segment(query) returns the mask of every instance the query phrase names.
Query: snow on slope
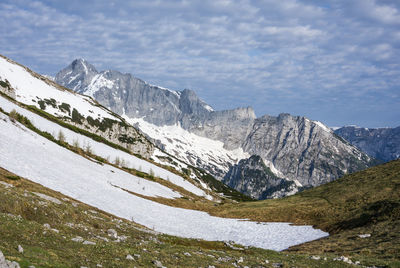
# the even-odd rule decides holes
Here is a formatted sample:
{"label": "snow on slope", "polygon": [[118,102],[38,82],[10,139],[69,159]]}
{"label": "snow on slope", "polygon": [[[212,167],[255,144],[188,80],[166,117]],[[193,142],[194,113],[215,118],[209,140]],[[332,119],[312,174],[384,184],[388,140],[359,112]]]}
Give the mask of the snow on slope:
{"label": "snow on slope", "polygon": [[118,177],[112,175],[116,173],[122,180],[125,173],[107,165],[102,166],[84,158],[38,135],[18,124],[14,124],[4,115],[0,113],[0,166],[16,174],[27,178],[35,182],[107,212],[152,228],[156,231],[178,236],[211,240],[231,240],[239,244],[277,250],[283,250],[293,245],[320,238],[329,234],[315,229],[310,226],[292,226],[287,223],[259,223],[241,220],[214,217],[203,212],[171,207],[138,197],[111,185],[109,181]]}
{"label": "snow on slope", "polygon": [[327,132],[330,132],[331,134],[332,131],[329,127],[325,126],[322,122],[318,121],[313,121],[314,123],[323,129]]}
{"label": "snow on slope", "polygon": [[[20,166],[19,174],[27,178],[40,177],[45,177],[54,180],[61,177],[85,181],[89,176],[95,180],[103,181],[109,185],[114,185],[138,194],[153,197],[177,198],[182,196],[180,194],[163,185],[135,176],[109,165],[101,165],[80,156],[47,140],[43,141],[44,138],[40,137],[35,133],[27,131],[23,128],[18,128],[19,132],[24,131],[23,135],[28,136],[28,140],[23,138],[20,140],[21,144],[18,144],[20,135],[10,132],[10,122],[5,123],[4,119],[8,118],[0,112],[1,129],[0,134],[3,140],[0,144],[2,157],[9,157],[11,152],[22,146],[26,146],[25,150],[28,155],[20,157],[16,155],[8,159],[12,161],[14,166]],[[12,136],[12,142],[14,149],[9,145],[5,146],[3,142],[8,140],[3,135]],[[60,155],[50,153],[54,147],[58,147],[55,151],[59,151]],[[24,141],[33,139],[29,144],[25,144]],[[38,154],[34,153],[36,151],[42,151]],[[60,162],[53,166],[53,162]],[[1,166],[7,168],[5,164]],[[11,167],[10,171],[15,169]],[[17,129],[14,125],[13,129]],[[31,157],[28,161],[27,157]],[[84,169],[84,173],[80,172]],[[85,189],[90,191],[90,188]]]}
{"label": "snow on slope", "polygon": [[[39,107],[38,102],[40,100],[49,99],[53,99],[57,101],[57,103],[66,103],[70,105],[71,109],[75,108],[85,117],[90,116],[94,118],[109,118],[120,121],[106,110],[100,107],[96,106],[92,99],[66,90],[61,90],[35,77],[23,67],[17,64],[11,62],[0,56],[0,80],[8,80],[10,84],[15,90],[17,100],[28,105],[33,105]],[[66,113],[62,113],[57,109],[48,106],[45,111],[54,114],[52,115],[61,116],[70,116]]]}
{"label": "snow on slope", "polygon": [[121,161],[124,160],[125,166],[139,170],[150,174],[151,170],[154,174],[154,175],[177,185],[199,196],[204,196],[208,199],[212,200],[212,197],[208,195],[202,190],[186,180],[184,178],[144,160],[138,158],[132,155],[109,146],[103,143],[97,142],[86,136],[77,133],[63,127],[31,112],[22,108],[6,99],[0,96],[0,106],[4,111],[9,112],[14,109],[19,113],[27,117],[32,123],[36,127],[41,130],[52,134],[56,139],[60,130],[64,134],[67,142],[72,145],[74,142],[78,142],[82,148],[89,144],[94,154],[102,157],[106,159],[109,158],[111,162],[118,157]]}
{"label": "snow on slope", "polygon": [[187,131],[177,125],[163,126],[156,126],[147,122],[141,118],[130,118],[123,114],[123,118],[132,125],[137,124],[141,131],[156,140],[160,140],[165,146],[165,151],[187,163],[198,166],[198,158],[202,159],[205,163],[213,165],[226,173],[229,169],[229,165],[226,163],[236,163],[240,160],[251,156],[247,153],[246,153],[240,148],[231,151],[224,148],[222,142],[202,137]]}

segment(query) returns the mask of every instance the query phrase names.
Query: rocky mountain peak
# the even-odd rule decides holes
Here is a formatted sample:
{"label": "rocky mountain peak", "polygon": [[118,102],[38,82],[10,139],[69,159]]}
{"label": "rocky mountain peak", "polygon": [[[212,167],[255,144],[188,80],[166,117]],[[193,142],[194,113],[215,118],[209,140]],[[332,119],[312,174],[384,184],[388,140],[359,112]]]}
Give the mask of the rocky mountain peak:
{"label": "rocky mountain peak", "polygon": [[80,93],[84,93],[83,88],[87,86],[91,81],[94,76],[98,74],[98,72],[95,67],[82,58],[78,58],[80,59],[75,59],[72,63],[65,68],[58,72],[55,77],[55,81],[61,85],[71,89]]}
{"label": "rocky mountain peak", "polygon": [[193,90],[188,89],[184,89],[181,93],[179,103],[179,107],[183,114],[194,114],[203,117],[210,112],[214,110],[213,109],[200,99]]}
{"label": "rocky mountain peak", "polygon": [[77,59],[76,59],[66,68],[70,69],[73,73],[77,74],[81,74],[81,73],[86,75],[93,74],[97,74],[98,72],[95,67],[84,59],[80,58]]}

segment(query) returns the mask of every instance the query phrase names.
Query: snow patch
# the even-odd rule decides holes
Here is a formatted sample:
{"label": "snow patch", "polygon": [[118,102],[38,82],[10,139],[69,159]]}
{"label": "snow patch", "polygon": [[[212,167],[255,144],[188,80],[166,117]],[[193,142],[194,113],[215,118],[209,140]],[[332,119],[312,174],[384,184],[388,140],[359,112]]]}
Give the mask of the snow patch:
{"label": "snow patch", "polygon": [[102,88],[107,88],[111,89],[114,85],[114,82],[105,78],[103,75],[104,74],[96,74],[92,79],[88,87],[86,88],[89,88],[85,91],[85,95],[87,95],[93,97],[95,92],[96,92]]}
{"label": "snow patch", "polygon": [[330,128],[326,126],[322,123],[319,121],[313,121],[313,123],[314,123],[320,127],[327,132],[331,133],[332,132],[332,128],[331,130]]}
{"label": "snow patch", "polygon": [[200,158],[206,163],[217,167],[227,173],[230,166],[226,163],[237,163],[239,160],[251,157],[248,153],[244,152],[242,148],[238,148],[234,150],[228,150],[224,148],[223,142],[214,140],[199,136],[185,130],[179,125],[171,125],[157,126],[147,122],[142,118],[131,118],[124,115],[124,119],[130,123],[138,126],[140,130],[148,135],[152,138],[159,141],[165,145],[165,151],[179,159],[194,166],[198,166],[197,160]]}

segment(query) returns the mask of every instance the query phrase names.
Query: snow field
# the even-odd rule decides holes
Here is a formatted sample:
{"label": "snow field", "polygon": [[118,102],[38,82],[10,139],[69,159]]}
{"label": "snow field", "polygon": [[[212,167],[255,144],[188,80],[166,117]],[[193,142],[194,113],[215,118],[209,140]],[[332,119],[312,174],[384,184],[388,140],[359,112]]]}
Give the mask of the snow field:
{"label": "snow field", "polygon": [[124,119],[131,124],[137,124],[141,130],[152,138],[161,141],[165,146],[165,150],[172,155],[177,155],[178,158],[188,163],[194,164],[192,155],[197,156],[209,163],[213,163],[220,168],[228,172],[229,167],[226,163],[236,162],[242,159],[250,157],[249,153],[246,153],[240,148],[233,150],[228,150],[223,147],[224,146],[223,142],[218,141],[199,136],[189,132],[177,125],[163,126],[156,126],[143,120],[143,118],[131,118],[123,114]]}
{"label": "snow field", "polygon": [[121,162],[123,160],[126,167],[133,168],[148,173],[152,172],[156,176],[168,181],[181,187],[190,192],[199,196],[203,196],[208,199],[212,199],[212,197],[208,195],[201,189],[179,176],[142,159],[99,142],[97,142],[86,136],[77,133],[65,128],[21,107],[0,96],[0,106],[4,111],[9,112],[14,109],[19,113],[27,117],[32,123],[36,127],[42,131],[45,131],[51,134],[56,138],[60,131],[64,134],[66,142],[70,144],[78,143],[80,147],[84,148],[90,145],[93,154],[100,156],[112,162],[117,158],[119,158]]}
{"label": "snow field", "polygon": [[[145,179],[138,177],[106,164],[102,165],[89,160],[58,145],[46,139],[31,131],[26,131],[24,127],[16,127],[20,125],[12,125],[5,114],[0,113],[0,136],[2,140],[0,143],[0,152],[2,158],[8,158],[13,161],[13,165],[8,167],[22,176],[34,181],[34,177],[42,178],[46,178],[55,183],[60,178],[64,178],[65,182],[68,183],[68,179],[78,181],[84,182],[90,177],[94,184],[105,183],[111,188],[119,187],[138,194],[151,197],[178,198],[182,196],[169,188],[158,183],[149,181]],[[8,135],[14,147],[6,146],[2,143],[7,140],[3,135]],[[19,155],[18,147],[25,146],[26,155]],[[9,132],[11,124],[13,129],[18,129],[18,132]],[[90,191],[90,186],[83,183],[88,191]],[[18,135],[22,130],[24,135]],[[16,154],[11,153],[16,150]],[[20,169],[15,168],[20,165]],[[79,183],[74,186],[79,187]],[[9,158],[10,154],[14,157]],[[4,164],[2,167],[7,168]],[[38,151],[42,153],[34,153]],[[30,140],[30,142],[24,142]]]}
{"label": "snow field", "polygon": [[314,229],[310,226],[293,226],[288,223],[259,223],[242,220],[213,217],[203,212],[171,207],[138,197],[111,185],[114,182],[118,183],[118,179],[128,181],[132,176],[109,165],[99,165],[72,152],[42,137],[20,125],[11,123],[7,116],[0,114],[0,166],[16,174],[90,205],[120,217],[131,220],[160,232],[183,237],[213,240],[233,241],[246,246],[252,246],[275,250],[282,250],[294,245],[320,238],[328,235],[327,233]]}

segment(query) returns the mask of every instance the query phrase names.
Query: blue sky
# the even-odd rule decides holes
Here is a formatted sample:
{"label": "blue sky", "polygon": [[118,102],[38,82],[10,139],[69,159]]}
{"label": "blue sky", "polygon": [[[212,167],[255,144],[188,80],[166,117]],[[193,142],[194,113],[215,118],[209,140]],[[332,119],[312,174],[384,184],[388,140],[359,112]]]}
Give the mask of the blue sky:
{"label": "blue sky", "polygon": [[258,117],[264,114],[276,115],[285,112],[295,115],[303,115],[331,126],[354,124],[367,127],[400,126],[400,0],[339,0],[325,1],[309,0],[297,1],[293,0],[235,1],[228,0],[176,1],[147,0],[141,1],[89,1],[72,0],[64,1],[2,0],[0,4],[0,53],[13,59],[40,73],[53,75],[66,66],[75,58],[85,58],[99,70],[112,69],[130,73],[151,83],[177,90],[188,88],[195,90],[199,96],[217,110],[246,106],[253,106]]}

